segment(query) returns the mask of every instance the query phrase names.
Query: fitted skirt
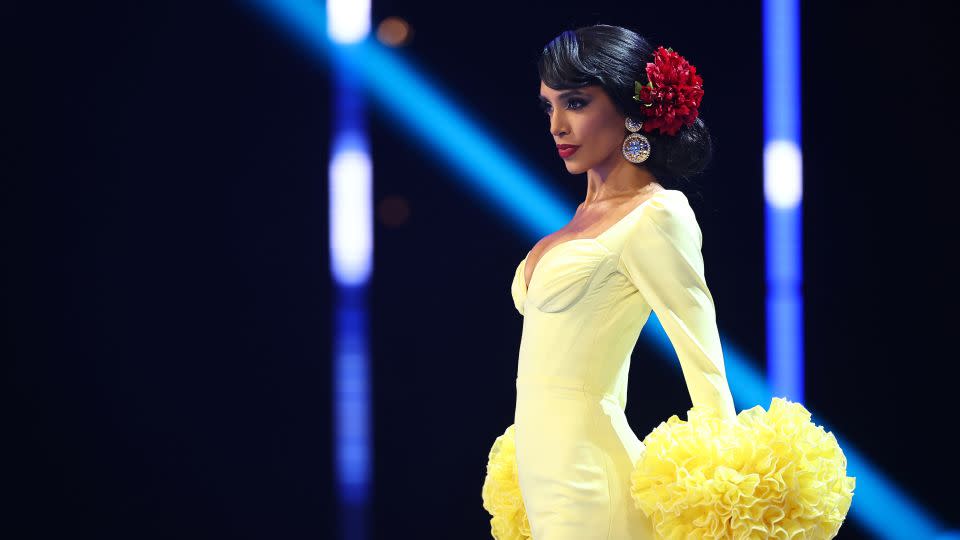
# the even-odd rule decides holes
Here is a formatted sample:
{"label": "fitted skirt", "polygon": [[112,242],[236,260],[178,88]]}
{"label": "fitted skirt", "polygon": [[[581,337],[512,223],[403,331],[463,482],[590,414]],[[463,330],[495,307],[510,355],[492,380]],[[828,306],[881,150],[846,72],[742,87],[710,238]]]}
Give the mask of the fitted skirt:
{"label": "fitted skirt", "polygon": [[621,405],[615,396],[593,392],[580,382],[525,378],[517,378],[517,398],[515,418],[515,438],[518,479],[531,530],[532,540],[653,540],[652,523],[634,504],[630,494],[630,474],[644,447],[628,424]]}

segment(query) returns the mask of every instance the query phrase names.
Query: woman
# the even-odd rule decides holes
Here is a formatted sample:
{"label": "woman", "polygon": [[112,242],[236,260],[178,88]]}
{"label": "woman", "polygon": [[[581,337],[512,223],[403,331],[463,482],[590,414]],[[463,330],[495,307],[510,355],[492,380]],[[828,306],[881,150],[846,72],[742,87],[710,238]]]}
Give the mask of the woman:
{"label": "woman", "polygon": [[[726,377],[713,300],[705,279],[701,230],[682,191],[664,188],[660,181],[689,177],[704,170],[711,156],[710,134],[697,112],[704,89],[695,68],[671,49],[653,48],[635,32],[616,26],[598,25],[562,33],[545,47],[539,59],[540,100],[561,158],[571,174],[586,173],[586,195],[569,224],[537,242],[515,269],[511,290],[516,308],[524,317],[517,377],[514,425],[493,445],[483,494],[494,538],[531,538],[535,540],[652,539],[670,531],[692,532],[691,524],[657,524],[663,518],[662,504],[641,505],[641,482],[653,490],[651,475],[633,479],[647,447],[632,430],[624,414],[631,353],[652,310],[676,349],[694,409],[710,412],[720,427],[738,419]],[[736,528],[728,519],[711,513],[703,523]]]}

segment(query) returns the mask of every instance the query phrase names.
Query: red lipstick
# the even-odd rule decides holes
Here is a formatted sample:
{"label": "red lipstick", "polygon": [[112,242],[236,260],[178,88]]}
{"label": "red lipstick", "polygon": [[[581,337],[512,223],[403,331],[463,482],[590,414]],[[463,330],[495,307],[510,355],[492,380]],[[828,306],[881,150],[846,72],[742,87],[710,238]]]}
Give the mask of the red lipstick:
{"label": "red lipstick", "polygon": [[566,158],[570,156],[576,152],[580,145],[560,144],[557,146],[558,152],[561,157]]}

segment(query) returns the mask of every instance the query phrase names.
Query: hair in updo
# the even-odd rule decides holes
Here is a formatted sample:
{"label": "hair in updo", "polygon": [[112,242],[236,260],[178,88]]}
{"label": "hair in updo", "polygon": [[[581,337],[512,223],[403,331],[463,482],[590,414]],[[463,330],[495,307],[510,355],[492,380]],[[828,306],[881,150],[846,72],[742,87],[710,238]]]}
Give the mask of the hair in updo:
{"label": "hair in updo", "polygon": [[[610,98],[621,114],[641,121],[645,118],[642,112],[643,104],[633,98],[636,81],[647,85],[646,63],[653,61],[653,48],[644,37],[631,30],[617,26],[599,24],[565,31],[548,43],[543,49],[537,62],[540,79],[552,89],[563,90],[598,84]],[[651,152],[647,160],[635,165],[647,168],[659,181],[683,179],[699,174],[705,170],[712,156],[712,144],[710,134],[699,114],[693,124],[682,126],[676,135],[661,134],[657,129],[650,133],[639,131],[650,140]]]}

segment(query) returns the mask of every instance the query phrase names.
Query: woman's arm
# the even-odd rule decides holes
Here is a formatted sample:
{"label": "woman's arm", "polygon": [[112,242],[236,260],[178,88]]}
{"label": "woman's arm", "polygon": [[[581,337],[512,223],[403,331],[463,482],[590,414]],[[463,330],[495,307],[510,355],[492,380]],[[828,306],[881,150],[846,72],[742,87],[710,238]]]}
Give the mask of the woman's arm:
{"label": "woman's arm", "polygon": [[713,299],[705,281],[704,266],[701,252],[702,236],[693,211],[684,200],[660,198],[648,202],[626,242],[620,258],[620,270],[635,286],[657,316],[676,351],[693,405],[715,407],[722,417],[735,418],[736,413],[726,376]]}

